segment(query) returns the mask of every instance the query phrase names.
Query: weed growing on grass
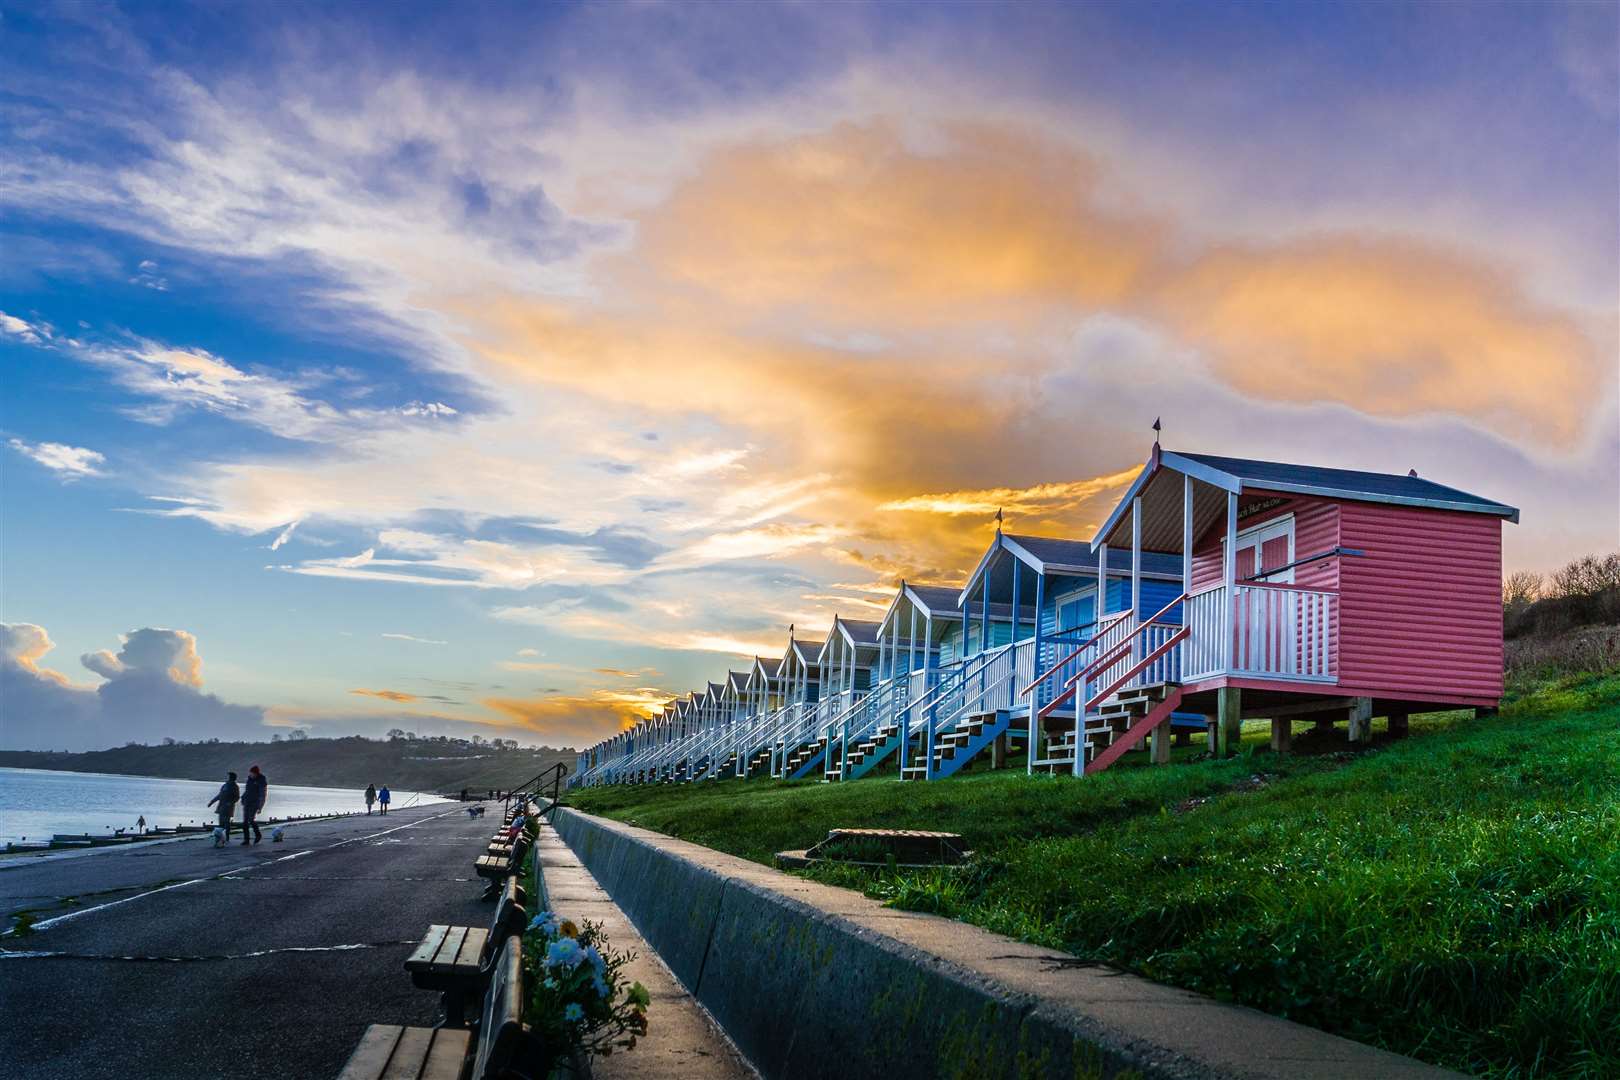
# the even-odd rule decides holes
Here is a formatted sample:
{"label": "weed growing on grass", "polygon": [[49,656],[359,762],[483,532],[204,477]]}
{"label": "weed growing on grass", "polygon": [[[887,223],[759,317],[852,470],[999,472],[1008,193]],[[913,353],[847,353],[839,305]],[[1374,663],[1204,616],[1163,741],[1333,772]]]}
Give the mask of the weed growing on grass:
{"label": "weed growing on grass", "polygon": [[1476,720],[1464,713],[1414,718],[1412,737],[1364,753],[1277,757],[1255,747],[1237,759],[1158,768],[1119,768],[1083,780],[1028,777],[1017,771],[960,776],[937,784],[907,785],[875,779],[839,785],[750,781],[694,786],[591,789],[574,800],[579,806],[764,862],[777,850],[808,845],[834,827],[913,827],[959,831],[980,856],[966,867],[895,871],[825,864],[807,873],[907,909],[937,913],[1462,1070],[1505,1079],[1620,1076],[1620,675],[1609,673],[1515,686],[1498,717]]}

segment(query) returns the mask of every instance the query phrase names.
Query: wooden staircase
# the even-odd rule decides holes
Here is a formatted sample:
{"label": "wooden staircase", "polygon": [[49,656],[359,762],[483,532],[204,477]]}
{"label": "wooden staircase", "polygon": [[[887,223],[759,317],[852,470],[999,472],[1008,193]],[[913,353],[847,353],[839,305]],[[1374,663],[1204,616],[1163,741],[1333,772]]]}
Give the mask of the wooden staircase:
{"label": "wooden staircase", "polygon": [[828,740],[825,735],[813,742],[797,748],[788,755],[784,767],[784,776],[788,779],[801,779],[822,762],[826,753]]}
{"label": "wooden staircase", "polygon": [[885,723],[877,728],[864,739],[850,748],[839,768],[828,774],[840,779],[858,779],[871,771],[898,749],[900,742],[900,727],[894,723]]}
{"label": "wooden staircase", "polygon": [[[1181,690],[1177,684],[1163,683],[1125,690],[1088,715],[1082,731],[1082,763],[1085,773],[1101,771],[1136,746],[1155,727],[1166,722],[1181,700]],[[1072,771],[1075,758],[1075,733],[1072,709],[1069,714],[1054,713],[1043,719],[1041,762],[1033,771],[1066,774]]]}
{"label": "wooden staircase", "polygon": [[1128,690],[1105,703],[1096,715],[1115,732],[1108,744],[1089,757],[1084,770],[1087,775],[1105,770],[1127,752],[1135,747],[1157,727],[1167,723],[1183,697],[1180,684],[1164,683]]}

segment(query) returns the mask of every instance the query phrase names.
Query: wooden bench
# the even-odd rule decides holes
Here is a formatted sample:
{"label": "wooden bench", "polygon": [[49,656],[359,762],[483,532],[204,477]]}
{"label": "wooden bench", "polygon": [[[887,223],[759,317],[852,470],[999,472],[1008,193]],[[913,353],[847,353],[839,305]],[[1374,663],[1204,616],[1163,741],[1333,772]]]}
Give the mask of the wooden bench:
{"label": "wooden bench", "polygon": [[404,965],[416,987],[441,992],[446,1027],[465,1026],[465,1009],[468,998],[476,1000],[483,993],[507,937],[522,934],[527,922],[523,891],[515,876],[508,878],[488,929],[434,924]]}
{"label": "wooden bench", "polygon": [[514,935],[501,947],[484,1001],[481,1025],[476,1035],[465,1029],[408,1027],[373,1024],[368,1029],[337,1080],[531,1080],[539,1080],[540,1056],[532,1035],[522,1025],[523,994],[521,937]]}
{"label": "wooden bench", "polygon": [[489,880],[484,895],[485,899],[496,899],[506,879],[521,874],[529,849],[529,839],[525,836],[520,836],[507,852],[501,853],[487,853],[475,860],[475,870],[478,876]]}

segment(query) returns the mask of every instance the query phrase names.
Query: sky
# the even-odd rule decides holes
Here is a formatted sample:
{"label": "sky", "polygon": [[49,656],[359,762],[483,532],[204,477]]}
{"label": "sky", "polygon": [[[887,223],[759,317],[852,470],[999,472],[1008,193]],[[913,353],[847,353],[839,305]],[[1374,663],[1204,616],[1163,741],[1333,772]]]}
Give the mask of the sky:
{"label": "sky", "polygon": [[1156,416],[1172,449],[1419,474],[1521,508],[1503,534],[1507,568],[1542,570],[1618,544],[1620,508],[1618,12],[1616,4],[455,4],[0,3],[0,736],[0,746],[74,749],[156,739],[412,731],[583,747],[801,631],[880,612],[898,580],[957,583],[990,539],[998,506],[1010,531],[1088,539],[1148,453]]}

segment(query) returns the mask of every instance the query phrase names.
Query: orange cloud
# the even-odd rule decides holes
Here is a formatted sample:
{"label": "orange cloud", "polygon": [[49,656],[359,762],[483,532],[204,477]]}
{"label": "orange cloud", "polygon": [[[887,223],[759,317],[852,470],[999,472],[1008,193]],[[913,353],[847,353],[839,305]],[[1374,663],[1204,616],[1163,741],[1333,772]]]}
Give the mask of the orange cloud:
{"label": "orange cloud", "polygon": [[413,703],[420,700],[419,695],[393,690],[380,690],[357,688],[349,690],[351,694],[374,697],[397,703]]}
{"label": "orange cloud", "polygon": [[1083,310],[1118,304],[1136,292],[1163,242],[1164,225],[1145,214],[1124,210],[1117,195],[1105,205],[1100,192],[1103,171],[1094,159],[1070,146],[1002,126],[952,124],[933,131],[926,140],[909,141],[895,124],[879,122],[866,126],[843,124],[826,132],[783,140],[763,140],[718,151],[662,205],[642,218],[634,263],[676,287],[696,287],[732,306],[802,310],[868,326],[879,335],[895,324],[926,325],[1022,314],[1050,305]]}
{"label": "orange cloud", "polygon": [[1211,252],[1168,279],[1151,304],[1177,332],[1206,353],[1220,376],[1238,390],[1255,397],[1294,402],[1340,401],[1371,415],[1398,417],[1440,412],[1458,413],[1517,436],[1571,444],[1591,404],[1599,376],[1595,348],[1571,316],[1534,303],[1502,269],[1458,254],[1395,239],[1342,236],[1311,237],[1267,248],[1229,246]]}
{"label": "orange cloud", "polygon": [[526,728],[544,736],[575,740],[594,741],[622,730],[627,730],[656,713],[676,696],[654,688],[635,688],[619,690],[600,689],[583,696],[552,696],[536,698],[485,698],[481,704],[504,717],[507,723]]}

